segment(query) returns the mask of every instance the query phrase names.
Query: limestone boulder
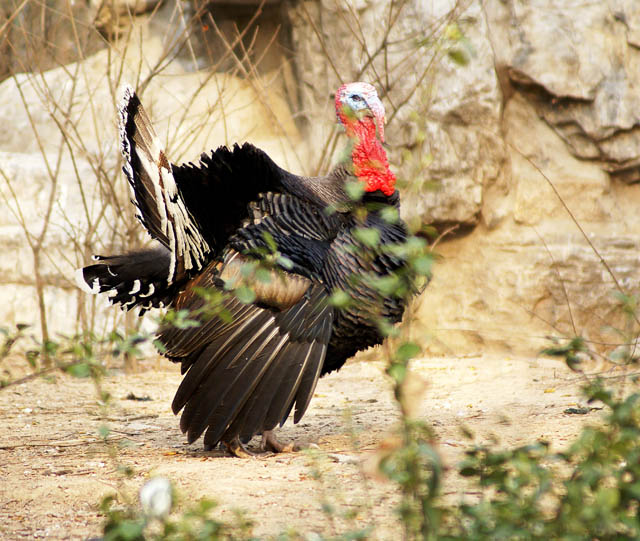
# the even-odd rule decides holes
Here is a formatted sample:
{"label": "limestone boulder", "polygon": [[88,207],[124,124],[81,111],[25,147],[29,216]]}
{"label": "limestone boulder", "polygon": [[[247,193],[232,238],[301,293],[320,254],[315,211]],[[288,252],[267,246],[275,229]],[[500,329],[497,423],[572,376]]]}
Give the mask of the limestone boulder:
{"label": "limestone boulder", "polygon": [[[415,332],[432,354],[465,354],[491,350],[529,355],[535,354],[551,344],[550,337],[582,336],[589,340],[591,348],[596,351],[606,350],[603,344],[619,343],[622,339],[613,329],[625,329],[628,323],[614,294],[618,287],[599,257],[607,261],[616,280],[627,292],[637,290],[640,277],[637,262],[639,244],[635,230],[630,225],[606,231],[597,226],[585,226],[585,231],[596,248],[597,254],[577,229],[561,220],[547,222],[543,228],[534,228],[514,223],[491,231],[482,226],[466,237],[441,244],[438,251],[443,257],[436,267],[433,280],[418,302],[418,327],[423,332]],[[640,194],[625,187],[615,197],[620,200],[632,198],[633,204],[640,204]]]}
{"label": "limestone boulder", "polygon": [[614,292],[635,295],[640,288],[640,266],[636,263],[640,249],[640,218],[637,209],[640,204],[640,186],[624,184],[614,179],[597,164],[577,158],[556,131],[540,118],[536,106],[516,91],[506,105],[502,125],[505,145],[509,153],[509,167],[502,179],[485,192],[482,223],[467,235],[439,244],[437,251],[442,257],[435,266],[434,279],[419,300],[418,313],[422,328],[428,330],[422,339],[431,353],[462,354],[494,349],[521,354],[535,353],[550,345],[550,337],[584,336],[594,351],[606,350],[605,344],[617,343],[625,339],[613,329],[626,329],[629,323]]}
{"label": "limestone boulder", "polygon": [[637,37],[640,20],[640,5],[632,0],[612,0],[600,2],[575,1],[559,4],[551,0],[526,1],[514,0],[508,2],[489,0],[485,5],[497,63],[504,70],[503,85],[523,92],[536,106],[539,114],[557,132],[574,155],[583,159],[595,161],[606,171],[626,182],[640,182],[640,162],[637,151],[640,143],[640,98],[637,89],[640,84],[640,53]]}

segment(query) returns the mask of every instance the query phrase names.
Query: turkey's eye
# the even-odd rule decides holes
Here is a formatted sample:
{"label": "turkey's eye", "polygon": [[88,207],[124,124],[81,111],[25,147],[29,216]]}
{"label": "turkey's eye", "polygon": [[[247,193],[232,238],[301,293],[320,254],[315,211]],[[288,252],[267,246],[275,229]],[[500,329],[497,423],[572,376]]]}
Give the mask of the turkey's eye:
{"label": "turkey's eye", "polygon": [[357,102],[363,101],[363,99],[360,95],[354,94],[350,96],[350,100],[351,99]]}

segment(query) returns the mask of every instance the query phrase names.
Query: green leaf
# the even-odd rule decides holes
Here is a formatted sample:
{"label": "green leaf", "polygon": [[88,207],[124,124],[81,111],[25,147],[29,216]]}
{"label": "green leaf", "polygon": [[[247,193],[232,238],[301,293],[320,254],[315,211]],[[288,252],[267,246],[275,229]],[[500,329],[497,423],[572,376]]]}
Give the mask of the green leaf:
{"label": "green leaf", "polygon": [[99,434],[101,438],[105,439],[109,436],[111,431],[109,427],[103,424],[99,426],[98,430],[98,434]]}
{"label": "green leaf", "polygon": [[470,59],[467,53],[463,48],[459,47],[453,47],[447,51],[448,56],[452,61],[461,66],[465,66],[469,64]]}
{"label": "green leaf", "polygon": [[245,304],[250,304],[254,302],[256,298],[256,295],[252,288],[244,285],[236,289],[234,292],[239,301]]}
{"label": "green leaf", "polygon": [[268,231],[264,231],[263,236],[268,248],[271,253],[276,253],[277,251],[277,245],[273,237]]}
{"label": "green leaf", "polygon": [[119,523],[119,524],[116,530],[111,532],[111,539],[116,539],[124,541],[133,541],[144,540],[144,521],[140,520],[127,520]]}
{"label": "green leaf", "polygon": [[363,244],[368,247],[373,248],[379,245],[380,239],[380,233],[378,229],[370,227],[366,228],[355,228],[353,231],[355,238]]}
{"label": "green leaf", "polygon": [[462,476],[467,477],[475,476],[480,474],[482,472],[476,468],[471,467],[467,466],[460,469],[458,473]]}
{"label": "green leaf", "polygon": [[612,510],[619,504],[620,500],[620,495],[619,490],[613,487],[602,487],[597,491],[596,496],[596,505],[602,509],[607,509]]}
{"label": "green leaf", "polygon": [[344,291],[339,289],[334,290],[334,291],[329,299],[330,304],[338,308],[343,309],[349,306],[352,302],[351,296]]}
{"label": "green leaf", "polygon": [[360,181],[352,181],[345,183],[344,187],[347,194],[352,201],[359,201],[361,200],[365,190],[365,184]]}
{"label": "green leaf", "polygon": [[153,343],[154,347],[157,349],[160,354],[164,354],[168,351],[167,350],[166,346],[159,340],[154,338]]}
{"label": "green leaf", "polygon": [[323,502],[321,506],[322,507],[322,511],[326,514],[333,514],[335,511],[334,507],[329,503],[327,502]]}
{"label": "green leaf", "polygon": [[205,514],[217,507],[217,502],[207,499],[203,499],[198,502],[198,509],[200,513]]}
{"label": "green leaf", "polygon": [[390,224],[396,224],[399,220],[399,215],[398,210],[394,207],[390,206],[386,206],[381,209],[380,214],[381,218],[386,222]]}
{"label": "green leaf", "polygon": [[258,282],[259,282],[267,284],[271,282],[273,277],[271,271],[268,269],[261,267],[257,269],[256,268],[255,277]]}
{"label": "green leaf", "polygon": [[251,278],[254,274],[259,265],[259,261],[254,260],[250,260],[243,263],[240,269],[241,275],[245,278]]}
{"label": "green leaf", "polygon": [[406,365],[399,363],[394,363],[388,368],[387,372],[396,383],[402,383],[406,377],[407,369]]}
{"label": "green leaf", "polygon": [[398,336],[400,330],[392,324],[387,318],[381,317],[376,321],[379,331],[381,335],[386,337],[388,336],[392,337],[394,336]]}
{"label": "green leaf", "polygon": [[445,38],[452,41],[459,41],[463,36],[461,29],[457,23],[453,22],[453,23],[448,24],[445,28],[443,33]]}
{"label": "green leaf", "polygon": [[178,311],[174,313],[171,319],[170,323],[177,328],[181,329],[185,329],[199,326],[200,324],[197,320],[193,320],[188,317],[191,315],[189,311],[185,309]]}
{"label": "green leaf", "polygon": [[60,344],[50,340],[46,340],[43,345],[43,349],[46,354],[51,356],[55,356],[60,346]]}
{"label": "green leaf", "polygon": [[613,290],[611,294],[617,300],[622,304],[630,304],[635,302],[635,298],[631,295],[628,295],[625,293],[617,290]]}
{"label": "green leaf", "polygon": [[291,270],[292,269],[294,265],[292,261],[287,257],[282,255],[279,255],[276,259],[276,263],[282,267],[287,270]]}
{"label": "green leaf", "polygon": [[31,367],[35,367],[40,356],[41,351],[37,350],[28,350],[25,354],[26,358],[28,362]]}
{"label": "green leaf", "polygon": [[418,356],[421,352],[421,348],[416,344],[412,342],[406,342],[400,346],[396,352],[396,356],[401,362],[406,362]]}
{"label": "green leaf", "polygon": [[432,257],[428,255],[424,255],[417,258],[411,261],[412,266],[417,273],[423,276],[431,276],[431,269],[433,261]]}
{"label": "green leaf", "polygon": [[81,378],[88,378],[91,374],[91,370],[89,364],[85,362],[82,363],[74,364],[66,368],[66,372],[74,377]]}

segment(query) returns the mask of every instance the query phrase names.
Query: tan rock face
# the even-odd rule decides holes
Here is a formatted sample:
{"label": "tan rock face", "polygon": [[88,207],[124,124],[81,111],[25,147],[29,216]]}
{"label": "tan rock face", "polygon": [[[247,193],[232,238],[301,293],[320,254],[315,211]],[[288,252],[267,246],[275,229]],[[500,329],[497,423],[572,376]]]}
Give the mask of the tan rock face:
{"label": "tan rock face", "polygon": [[[534,107],[520,94],[516,94],[506,105],[503,122],[505,137],[511,157],[513,217],[517,223],[535,226],[546,220],[562,218],[568,219],[560,198],[569,204],[576,218],[581,221],[597,221],[607,219],[607,214],[603,199],[610,187],[609,175],[595,164],[580,160],[569,154],[561,138],[547,125],[540,121]],[[549,181],[544,178],[543,173],[549,177]]]}
{"label": "tan rock face", "polygon": [[506,66],[511,85],[523,92],[536,107],[538,113],[562,137],[571,153],[579,158],[598,161],[603,170],[626,182],[640,182],[639,142],[640,98],[637,91],[640,80],[640,51],[637,45],[637,29],[640,25],[640,4],[632,0],[593,2],[516,1],[504,2],[492,0],[486,3],[497,64]]}
{"label": "tan rock face", "polygon": [[[510,165],[501,181],[484,190],[483,223],[467,236],[441,245],[438,250],[445,258],[436,266],[434,280],[422,296],[418,313],[423,326],[430,331],[427,347],[434,353],[469,353],[493,348],[528,354],[549,346],[548,336],[585,336],[595,350],[606,350],[602,343],[617,343],[623,338],[612,329],[625,329],[628,323],[613,293],[618,290],[617,282],[627,294],[637,293],[640,282],[640,269],[636,263],[640,247],[640,221],[636,210],[640,200],[640,188],[636,185],[628,186],[610,177],[599,164],[576,158],[555,130],[540,118],[535,105],[516,91],[505,107],[502,125]],[[586,235],[586,239],[570,215],[575,218]],[[607,263],[613,276],[602,262],[601,257]]]}
{"label": "tan rock face", "polygon": [[[627,322],[613,295],[617,288],[612,278],[599,260],[599,254],[606,260],[619,283],[628,291],[637,290],[640,277],[637,265],[638,241],[636,231],[639,224],[623,224],[604,231],[601,224],[584,224],[584,230],[599,252],[593,251],[579,231],[563,220],[548,220],[536,227],[512,224],[490,231],[481,226],[467,237],[443,244],[438,251],[445,257],[436,268],[433,282],[421,297],[418,312],[420,322],[430,331],[425,343],[432,353],[469,353],[490,348],[530,354],[549,346],[548,336],[571,336],[578,334],[590,339],[595,350],[607,349],[597,344],[620,341],[620,336],[606,327],[624,329]],[[613,196],[616,201],[632,204],[640,204],[640,194],[625,187]]]}

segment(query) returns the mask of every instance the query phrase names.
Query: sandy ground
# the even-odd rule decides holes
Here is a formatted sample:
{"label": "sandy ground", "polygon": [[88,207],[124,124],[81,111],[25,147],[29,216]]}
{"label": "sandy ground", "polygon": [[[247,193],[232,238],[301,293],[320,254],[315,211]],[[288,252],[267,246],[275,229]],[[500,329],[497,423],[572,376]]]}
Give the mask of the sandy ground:
{"label": "sandy ground", "polygon": [[[149,476],[161,475],[173,480],[183,508],[202,496],[219,501],[218,517],[231,517],[234,509],[244,509],[255,521],[254,534],[268,537],[289,528],[330,534],[375,522],[378,539],[396,538],[393,509],[399,498],[392,485],[369,474],[376,451],[393,430],[397,414],[382,362],[351,361],[338,373],[322,378],[308,412],[299,425],[286,424],[279,434],[282,439],[317,444],[319,458],[303,452],[241,460],[224,456],[219,452],[203,452],[200,441],[188,446],[178,427],[178,419],[170,412],[170,402],[180,380],[179,372],[163,362],[135,376],[114,373],[103,384],[114,398],[106,414],[98,403],[93,382],[56,374],[54,381],[40,379],[0,390],[0,539],[84,539],[99,536],[102,519],[97,509],[101,497],[119,490],[131,498]],[[430,383],[419,405],[419,413],[433,425],[444,461],[450,468],[461,458],[466,441],[460,433],[461,424],[473,431],[480,442],[494,437],[507,447],[542,438],[551,441],[554,449],[562,448],[586,422],[598,420],[597,410],[585,415],[569,415],[563,410],[583,403],[579,389],[582,380],[559,361],[485,356],[461,358],[436,358],[417,361],[414,369]],[[353,521],[329,520],[320,507],[323,500],[332,502],[340,512],[355,511]],[[464,497],[465,484],[451,473],[445,478],[444,493],[451,498]],[[109,439],[118,451],[115,459],[97,433],[104,423],[110,428]],[[125,480],[117,468],[124,465],[133,469],[133,477]],[[313,469],[324,471],[323,482],[312,478]],[[130,393],[146,401],[127,399]]]}

